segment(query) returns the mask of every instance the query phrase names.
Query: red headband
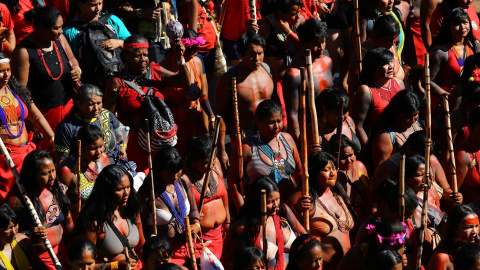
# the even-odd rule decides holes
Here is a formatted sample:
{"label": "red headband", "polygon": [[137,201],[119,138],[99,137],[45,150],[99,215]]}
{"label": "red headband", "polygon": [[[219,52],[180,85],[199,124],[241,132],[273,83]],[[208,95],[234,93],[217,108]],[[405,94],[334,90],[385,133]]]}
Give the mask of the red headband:
{"label": "red headband", "polygon": [[123,50],[127,50],[143,48],[149,48],[149,43],[147,42],[143,42],[141,43],[131,43],[123,46]]}
{"label": "red headband", "polygon": [[463,220],[462,224],[467,225],[475,225],[479,224],[479,218],[477,217],[473,218],[471,218],[465,219]]}

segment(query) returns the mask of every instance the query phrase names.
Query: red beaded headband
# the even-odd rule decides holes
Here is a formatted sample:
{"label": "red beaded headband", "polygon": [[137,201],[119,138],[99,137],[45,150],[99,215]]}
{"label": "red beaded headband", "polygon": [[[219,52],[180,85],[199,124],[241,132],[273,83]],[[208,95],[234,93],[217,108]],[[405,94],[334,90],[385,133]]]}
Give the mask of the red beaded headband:
{"label": "red beaded headband", "polygon": [[143,42],[139,43],[133,43],[127,44],[123,46],[123,50],[127,50],[143,48],[149,48],[149,43],[147,42]]}

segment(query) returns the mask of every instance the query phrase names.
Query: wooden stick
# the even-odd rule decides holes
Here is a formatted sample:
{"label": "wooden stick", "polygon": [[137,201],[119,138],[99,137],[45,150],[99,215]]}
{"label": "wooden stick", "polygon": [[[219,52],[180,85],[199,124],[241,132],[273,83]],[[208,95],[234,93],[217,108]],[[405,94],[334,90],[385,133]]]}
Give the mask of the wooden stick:
{"label": "wooden stick", "polygon": [[189,218],[187,215],[184,219],[185,224],[186,228],[186,235],[188,248],[190,253],[190,257],[192,268],[194,270],[198,270],[195,257],[195,252],[193,244],[193,240],[192,240],[190,223]]}
{"label": "wooden stick", "polygon": [[77,179],[76,188],[78,199],[77,203],[78,207],[77,212],[77,217],[78,217],[81,211],[82,204],[81,195],[81,149],[82,145],[81,144],[81,140],[78,140],[77,142],[78,152],[77,169],[78,167],[77,175]]}
{"label": "wooden stick", "polygon": [[426,134],[425,157],[425,164],[424,189],[422,216],[421,225],[419,233],[419,243],[417,257],[417,262],[416,269],[421,270],[421,262],[423,251],[423,245],[424,243],[427,224],[426,219],[427,219],[428,201],[428,194],[430,174],[430,157],[431,135],[431,107],[430,84],[429,57],[429,53],[425,53],[425,82],[426,104],[425,119],[426,117]]}
{"label": "wooden stick", "polygon": [[124,252],[127,265],[127,269],[130,270],[131,270],[130,260],[129,255],[128,248],[126,247],[124,247]]}
{"label": "wooden stick", "polygon": [[235,141],[237,147],[238,163],[238,168],[240,182],[243,177],[243,158],[242,141],[242,137],[240,131],[239,116],[238,105],[237,90],[236,83],[236,79],[234,76],[232,79],[232,88],[234,112],[234,116],[235,132],[236,136]]}
{"label": "wooden stick", "polygon": [[267,219],[266,200],[266,190],[262,189],[261,192],[261,211],[262,219],[263,239],[263,250],[266,257],[267,255],[268,246],[267,237]]}
{"label": "wooden stick", "polygon": [[250,12],[250,19],[253,19],[255,24],[257,23],[257,18],[256,14],[257,16],[256,0],[249,0]]}
{"label": "wooden stick", "polygon": [[108,264],[108,259],[105,257],[104,257],[101,265],[100,270],[105,270],[106,266],[107,262]]}
{"label": "wooden stick", "polygon": [[309,107],[312,124],[311,129],[312,127],[312,134],[313,136],[312,141],[314,145],[318,145],[320,144],[317,115],[315,101],[315,96],[316,98],[315,91],[314,78],[312,68],[312,58],[310,49],[307,49],[306,52],[307,75],[308,77],[308,97]]}
{"label": "wooden stick", "polygon": [[[309,190],[308,159],[308,147],[306,125],[306,83],[305,68],[300,66],[301,85],[300,94],[300,130],[301,155],[302,169],[302,192],[304,196],[309,196]],[[311,231],[310,230],[309,217],[309,211],[308,209],[303,212],[303,225],[307,232]]]}
{"label": "wooden stick", "polygon": [[221,121],[221,116],[217,115],[215,121],[215,126],[212,145],[210,153],[209,162],[207,166],[207,170],[206,172],[201,195],[198,208],[199,213],[201,213],[206,195],[212,169],[214,165],[214,161],[216,156],[216,148],[218,139],[220,123]]}
{"label": "wooden stick", "polygon": [[[34,222],[35,227],[43,226],[41,222],[33,204],[27,195],[25,187],[16,167],[5,146],[2,139],[0,137],[0,151],[4,156],[7,163],[15,179],[21,195],[28,210]],[[58,259],[48,238],[42,240],[43,241],[52,260],[57,270],[61,270],[63,269]]]}
{"label": "wooden stick", "polygon": [[338,148],[337,165],[337,170],[340,166],[341,146],[342,130],[344,118],[343,119],[344,112],[343,108],[345,103],[345,99],[343,98],[341,98],[341,106],[339,114],[337,117],[337,127],[336,132],[338,144]]}
{"label": "wooden stick", "polygon": [[403,153],[402,158],[400,165],[399,182],[399,212],[401,220],[401,221],[405,221],[405,161],[406,157]]}
{"label": "wooden stick", "polygon": [[156,214],[155,197],[154,184],[153,169],[151,153],[150,131],[149,126],[149,120],[145,118],[146,127],[147,149],[147,154],[149,169],[149,177],[151,189],[150,192],[150,196],[151,204],[153,219],[153,232],[156,236],[157,234],[157,229]]}
{"label": "wooden stick", "polygon": [[359,0],[353,0],[354,2],[354,16],[355,22],[354,20],[355,28],[355,41],[357,58],[358,78],[359,79],[360,74],[362,70],[362,63],[361,44],[360,30],[359,19]]}
{"label": "wooden stick", "polygon": [[[155,37],[154,41],[157,42],[161,42],[162,28],[162,16],[159,16],[155,21],[155,28],[154,26],[155,33]],[[160,7],[161,5],[161,1],[159,0],[155,0],[154,3],[156,8]]]}
{"label": "wooden stick", "polygon": [[449,109],[449,100],[448,102],[449,95],[444,93],[443,97],[445,112],[445,127],[447,135],[448,142],[448,150],[449,154],[448,163],[450,164],[451,176],[451,181],[449,181],[452,187],[454,193],[458,192],[457,178],[456,171],[456,163],[454,153],[453,141],[452,137],[451,126],[451,117]]}
{"label": "wooden stick", "polygon": [[[161,16],[160,16],[163,21],[163,23],[161,29],[162,32],[160,33],[162,34],[165,32],[166,26],[169,20],[169,15],[168,13],[169,9],[167,6],[166,2],[162,1],[161,4],[162,9],[160,11]],[[165,33],[164,38],[164,47],[165,49],[169,49],[171,47],[170,44],[169,38]]]}

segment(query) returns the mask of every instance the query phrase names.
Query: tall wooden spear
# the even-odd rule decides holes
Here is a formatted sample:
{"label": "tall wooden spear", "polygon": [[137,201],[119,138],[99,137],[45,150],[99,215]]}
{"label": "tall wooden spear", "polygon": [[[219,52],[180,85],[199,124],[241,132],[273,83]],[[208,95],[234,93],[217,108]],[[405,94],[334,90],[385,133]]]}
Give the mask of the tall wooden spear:
{"label": "tall wooden spear", "polygon": [[268,246],[267,237],[267,218],[266,199],[266,190],[262,189],[261,192],[261,213],[262,217],[261,222],[262,220],[263,238],[262,237],[263,242],[263,250],[266,257],[267,255]]}
{"label": "tall wooden spear", "polygon": [[400,217],[402,222],[405,221],[405,161],[406,157],[403,153],[400,165],[399,180],[399,211]]}
{"label": "tall wooden spear", "polygon": [[81,211],[81,187],[81,146],[82,148],[81,140],[78,140],[77,143],[78,151],[77,170],[78,168],[77,174],[77,178],[76,189],[78,198],[77,203],[78,207],[77,212],[77,217],[78,217]]}
{"label": "tall wooden spear", "polygon": [[250,12],[250,18],[253,19],[255,24],[257,23],[257,18],[256,14],[257,16],[256,0],[249,0]]}
{"label": "tall wooden spear", "polygon": [[186,229],[186,233],[187,243],[190,255],[190,257],[192,268],[194,270],[198,270],[198,269],[195,256],[195,251],[191,234],[191,230],[190,221],[188,216],[187,215],[184,219]]}
{"label": "tall wooden spear", "polygon": [[309,107],[311,119],[312,137],[313,135],[312,141],[314,145],[320,145],[320,140],[318,128],[318,124],[316,107],[315,102],[315,88],[313,72],[312,67],[312,57],[310,49],[307,49],[306,52],[307,75],[308,77],[308,97]]}
{"label": "tall wooden spear", "polygon": [[243,177],[243,160],[242,141],[242,137],[240,131],[239,117],[237,92],[236,79],[234,76],[232,79],[232,86],[233,104],[235,132],[236,136],[235,141],[237,150],[238,160],[238,170],[240,182]]}
{"label": "tall wooden spear", "polygon": [[449,100],[448,102],[449,95],[444,93],[443,97],[445,112],[445,127],[447,135],[448,145],[448,151],[449,153],[448,162],[450,166],[451,175],[450,184],[452,187],[454,193],[458,192],[457,178],[456,171],[456,163],[454,155],[454,151],[452,135],[451,128],[451,117],[449,107]]}
{"label": "tall wooden spear", "polygon": [[344,112],[343,108],[345,103],[345,99],[343,98],[341,98],[341,105],[340,109],[339,114],[337,117],[337,122],[336,137],[338,143],[338,147],[337,166],[337,170],[340,166],[341,146],[341,140],[343,123],[344,119],[343,120]]}
{"label": "tall wooden spear", "polygon": [[[302,173],[302,192],[304,196],[309,196],[309,190],[308,159],[308,147],[306,125],[306,83],[305,68],[301,66],[300,71],[301,80],[300,99],[300,135],[301,150]],[[303,212],[303,224],[307,232],[311,231],[310,230],[309,217],[309,211],[308,209]]]}
{"label": "tall wooden spear", "polygon": [[352,0],[354,1],[354,5],[355,23],[354,21],[355,27],[355,42],[357,58],[358,78],[358,80],[362,69],[362,63],[361,44],[360,30],[359,19],[359,0]]}
{"label": "tall wooden spear", "polygon": [[147,154],[149,169],[149,177],[151,189],[150,192],[150,196],[153,220],[153,232],[156,236],[157,234],[157,229],[156,214],[155,197],[154,184],[153,167],[151,153],[151,144],[150,137],[149,120],[145,119],[146,126],[147,148]]}

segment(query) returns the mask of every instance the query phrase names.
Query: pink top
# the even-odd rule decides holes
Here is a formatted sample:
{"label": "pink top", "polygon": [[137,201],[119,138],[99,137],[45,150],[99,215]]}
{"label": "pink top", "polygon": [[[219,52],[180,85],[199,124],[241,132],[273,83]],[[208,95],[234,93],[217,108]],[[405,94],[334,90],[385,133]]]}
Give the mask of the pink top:
{"label": "pink top", "polygon": [[369,126],[373,126],[378,121],[381,114],[387,106],[395,94],[402,90],[403,90],[400,86],[395,79],[391,78],[390,81],[391,86],[389,91],[379,86],[373,82],[369,84],[369,86],[371,93],[371,103],[367,117],[367,121],[369,124]]}

